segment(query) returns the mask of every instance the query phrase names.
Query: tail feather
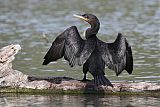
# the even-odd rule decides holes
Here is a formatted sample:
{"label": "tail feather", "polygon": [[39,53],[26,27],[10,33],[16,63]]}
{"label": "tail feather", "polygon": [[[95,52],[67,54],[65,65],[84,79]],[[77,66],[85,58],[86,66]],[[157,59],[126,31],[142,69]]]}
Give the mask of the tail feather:
{"label": "tail feather", "polygon": [[113,87],[113,86],[109,80],[103,75],[95,75],[94,77],[94,81],[95,85],[99,86],[100,85],[109,86]]}

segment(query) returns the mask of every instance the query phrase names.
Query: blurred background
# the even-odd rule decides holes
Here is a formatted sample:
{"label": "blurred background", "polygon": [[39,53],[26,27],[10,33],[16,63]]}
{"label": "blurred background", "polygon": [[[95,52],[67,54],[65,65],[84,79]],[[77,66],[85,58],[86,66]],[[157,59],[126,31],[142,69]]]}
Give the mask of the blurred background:
{"label": "blurred background", "polygon": [[[70,68],[65,60],[61,59],[46,66],[42,66],[43,58],[46,53],[51,45],[55,38],[67,28],[74,25],[77,26],[80,33],[82,35],[89,25],[86,23],[79,20],[72,15],[77,14],[91,13],[96,15],[100,19],[101,27],[97,37],[106,42],[113,42],[116,38],[119,31],[127,38],[129,42],[132,47],[134,60],[134,70],[132,75],[128,75],[126,71],[125,71],[117,78],[114,72],[106,68],[106,76],[112,81],[137,81],[160,82],[160,19],[160,10],[159,6],[160,4],[159,0],[86,0],[21,0],[0,0],[0,47],[2,47],[11,44],[21,44],[22,49],[16,57],[14,64],[14,68],[23,72],[30,75],[43,76],[65,76],[72,77],[78,79],[82,79],[82,67],[78,67]],[[46,40],[43,36],[45,33],[48,40]],[[91,80],[92,76],[87,75]]]}
{"label": "blurred background", "polygon": [[[82,71],[82,67],[77,66],[73,68],[70,68],[65,60],[61,59],[46,66],[42,66],[43,58],[56,37],[67,28],[73,25],[77,27],[81,35],[89,26],[88,24],[73,17],[73,14],[78,14],[91,13],[96,15],[100,19],[101,27],[97,37],[106,42],[112,42],[116,39],[118,32],[121,32],[127,39],[132,47],[134,60],[134,70],[132,75],[128,75],[125,70],[119,77],[116,77],[115,73],[107,68],[105,72],[108,79],[115,82],[122,82],[126,81],[131,82],[153,82],[160,83],[160,0],[0,0],[0,47],[2,47],[11,44],[21,44],[22,50],[17,54],[13,64],[14,69],[20,70],[26,74],[38,76],[65,76],[77,79],[82,79],[83,75]],[[159,106],[160,102],[160,99],[156,97],[142,96],[119,96],[97,95],[17,95],[0,93],[0,106],[5,107],[10,107],[14,106],[18,107],[26,106],[24,107],[30,106],[39,107],[37,106],[52,107],[62,106],[69,107],[102,107],[106,106],[117,107],[132,107],[136,106],[145,107]],[[88,74],[88,78],[92,79],[92,76]],[[46,34],[46,38],[44,38],[44,34]]]}

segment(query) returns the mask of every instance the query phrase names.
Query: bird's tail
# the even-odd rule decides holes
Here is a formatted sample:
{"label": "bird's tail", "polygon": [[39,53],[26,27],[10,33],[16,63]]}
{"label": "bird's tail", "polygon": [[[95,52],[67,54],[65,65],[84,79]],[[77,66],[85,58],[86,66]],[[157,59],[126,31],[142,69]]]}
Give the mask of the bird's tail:
{"label": "bird's tail", "polygon": [[99,86],[100,85],[109,86],[113,87],[113,86],[109,80],[103,75],[94,75],[94,81],[95,85]]}

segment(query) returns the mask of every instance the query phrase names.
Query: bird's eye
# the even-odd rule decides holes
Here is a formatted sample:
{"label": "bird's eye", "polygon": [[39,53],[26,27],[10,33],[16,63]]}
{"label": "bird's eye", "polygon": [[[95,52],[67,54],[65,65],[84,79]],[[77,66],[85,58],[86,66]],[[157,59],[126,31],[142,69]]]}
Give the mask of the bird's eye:
{"label": "bird's eye", "polygon": [[83,15],[82,16],[88,19],[89,18],[88,15],[85,14]]}

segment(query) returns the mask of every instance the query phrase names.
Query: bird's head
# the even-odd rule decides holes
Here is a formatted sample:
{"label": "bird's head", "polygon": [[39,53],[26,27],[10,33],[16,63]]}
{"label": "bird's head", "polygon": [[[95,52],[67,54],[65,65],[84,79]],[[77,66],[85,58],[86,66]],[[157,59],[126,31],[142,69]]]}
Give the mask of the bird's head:
{"label": "bird's head", "polygon": [[100,26],[100,23],[98,19],[95,15],[86,13],[87,14],[79,15],[74,15],[74,16],[83,20],[87,22],[91,25],[91,28],[87,29],[86,34],[86,35],[90,35],[97,34],[98,31]]}
{"label": "bird's head", "polygon": [[86,14],[81,15],[77,15],[75,14],[74,16],[83,20],[89,23],[90,24],[91,24],[98,21],[99,22],[98,18],[95,16],[96,15],[86,13]]}

